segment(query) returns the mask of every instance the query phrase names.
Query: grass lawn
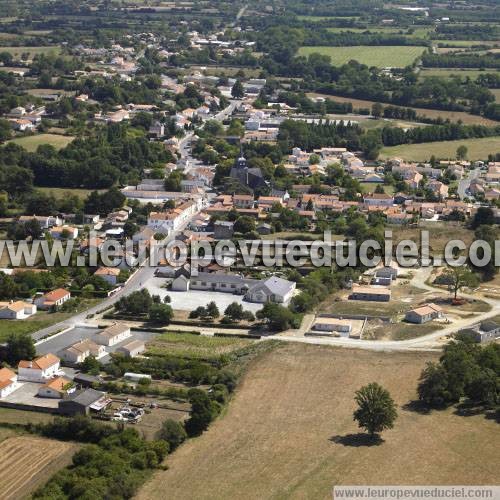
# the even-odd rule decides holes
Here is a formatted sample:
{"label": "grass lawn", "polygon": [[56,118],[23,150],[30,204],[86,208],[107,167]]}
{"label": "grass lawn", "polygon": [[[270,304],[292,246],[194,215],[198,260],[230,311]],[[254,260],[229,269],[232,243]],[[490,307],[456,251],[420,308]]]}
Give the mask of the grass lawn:
{"label": "grass lawn", "polygon": [[346,63],[354,59],[361,63],[369,66],[386,67],[404,67],[414,62],[424,51],[424,47],[416,46],[364,46],[330,47],[324,46],[310,47],[300,47],[299,54],[306,56],[315,52],[330,56],[332,64],[338,66]]}
{"label": "grass lawn", "polygon": [[[500,462],[495,436],[498,431],[496,422],[481,415],[464,417],[456,415],[452,409],[424,414],[414,412],[405,405],[415,399],[418,377],[426,362],[437,360],[439,353],[391,353],[341,349],[290,343],[265,354],[251,363],[225,414],[211,425],[209,430],[200,437],[187,442],[166,459],[168,470],[155,472],[136,497],[140,500],[160,498],[168,491],[169,500],[192,498],[214,499],[229,498],[254,499],[331,499],[333,485],[405,484],[409,485],[458,484],[496,484]],[[352,417],[355,408],[354,391],[374,380],[389,390],[398,407],[398,418],[393,429],[383,434],[384,441],[379,446],[368,446]]]}
{"label": "grass lawn", "polygon": [[47,194],[52,194],[55,198],[60,199],[67,197],[67,195],[75,195],[82,199],[86,199],[93,190],[83,189],[79,189],[75,188],[75,189],[64,188],[42,187],[36,187],[36,189],[43,192]]}
{"label": "grass lawn", "polygon": [[168,354],[186,357],[197,358],[214,358],[224,354],[228,354],[236,350],[251,344],[253,341],[239,338],[219,337],[211,337],[185,333],[173,333],[169,332],[154,337],[152,341],[147,344],[147,352],[154,354]]}
{"label": "grass lawn", "polygon": [[[497,126],[498,122],[479,116],[470,114],[465,112],[448,111],[411,107],[416,111],[419,116],[425,116],[431,118],[437,118],[441,117],[444,120],[456,121],[460,120],[465,124],[477,124],[489,126]],[[370,109],[374,103],[373,101],[349,97],[335,96],[326,94],[314,93],[307,93],[308,97],[323,97],[326,99],[331,99],[337,102],[351,102],[356,110],[360,108]],[[388,104],[382,104],[385,107],[390,105]],[[384,123],[381,119],[380,123]]]}
{"label": "grass lawn", "polygon": [[30,47],[22,46],[18,47],[14,46],[12,47],[1,47],[1,52],[8,52],[12,54],[15,58],[19,58],[23,53],[29,53],[31,58],[38,54],[46,54],[50,53],[59,54],[61,50],[59,46],[40,46]]}
{"label": "grass lawn", "polygon": [[474,160],[487,159],[489,154],[495,154],[500,152],[500,137],[489,137],[491,138],[472,139],[449,141],[404,145],[383,148],[380,155],[381,160],[393,157],[399,157],[406,160],[421,161],[425,161],[430,159],[432,155],[439,159],[455,159],[457,148],[464,144],[468,149],[468,160]]}
{"label": "grass lawn", "polygon": [[386,185],[377,183],[369,183],[363,182],[359,183],[361,184],[364,193],[374,193],[378,185],[382,186],[386,194],[393,194],[394,192],[394,186],[390,185]]}
{"label": "grass lawn", "polygon": [[45,144],[49,144],[53,146],[57,149],[61,149],[68,145],[75,138],[72,136],[66,136],[54,134],[37,134],[13,139],[10,141],[19,145],[26,149],[27,151],[32,152],[36,151],[39,145]]}

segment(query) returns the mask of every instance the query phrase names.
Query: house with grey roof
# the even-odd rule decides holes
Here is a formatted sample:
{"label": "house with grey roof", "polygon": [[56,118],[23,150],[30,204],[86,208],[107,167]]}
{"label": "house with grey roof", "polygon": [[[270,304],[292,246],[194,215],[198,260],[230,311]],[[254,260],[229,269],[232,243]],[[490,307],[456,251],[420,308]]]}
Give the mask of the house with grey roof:
{"label": "house with grey roof", "polygon": [[80,415],[89,415],[92,410],[98,412],[106,408],[111,402],[111,400],[106,398],[106,393],[92,389],[85,389],[85,390],[73,392],[69,398],[59,401],[58,407],[59,413],[69,416]]}
{"label": "house with grey roof", "polygon": [[294,292],[297,283],[275,276],[274,276],[262,281],[251,288],[245,295],[245,299],[251,302],[262,303],[270,302],[287,304],[290,300]]}

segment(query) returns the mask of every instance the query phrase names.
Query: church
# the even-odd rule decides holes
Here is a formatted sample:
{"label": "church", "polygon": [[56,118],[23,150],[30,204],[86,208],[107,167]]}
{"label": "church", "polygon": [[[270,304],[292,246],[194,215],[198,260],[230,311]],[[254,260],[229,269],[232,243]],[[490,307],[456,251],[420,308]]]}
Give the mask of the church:
{"label": "church", "polygon": [[230,177],[239,181],[243,185],[253,190],[264,187],[267,185],[260,168],[248,168],[247,161],[242,152],[240,156],[236,161],[230,172]]}

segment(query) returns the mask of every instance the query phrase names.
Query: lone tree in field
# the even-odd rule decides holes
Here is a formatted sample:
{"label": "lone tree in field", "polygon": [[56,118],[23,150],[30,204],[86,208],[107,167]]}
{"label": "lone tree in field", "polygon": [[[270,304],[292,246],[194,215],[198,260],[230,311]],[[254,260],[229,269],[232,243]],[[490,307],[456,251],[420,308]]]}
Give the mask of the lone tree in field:
{"label": "lone tree in field", "polygon": [[373,437],[384,430],[392,428],[397,415],[395,404],[388,391],[376,383],[372,383],[356,391],[355,396],[355,400],[358,405],[358,409],[354,412],[353,417],[357,421],[359,426],[365,429]]}
{"label": "lone tree in field", "polygon": [[461,145],[457,148],[456,155],[457,159],[460,160],[464,160],[467,158],[468,150],[467,146],[463,145]]}
{"label": "lone tree in field", "polygon": [[450,292],[454,294],[454,298],[456,301],[459,291],[464,288],[473,288],[479,285],[479,279],[476,274],[472,272],[469,268],[464,266],[462,267],[451,267],[445,271],[446,278],[449,283],[449,288]]}

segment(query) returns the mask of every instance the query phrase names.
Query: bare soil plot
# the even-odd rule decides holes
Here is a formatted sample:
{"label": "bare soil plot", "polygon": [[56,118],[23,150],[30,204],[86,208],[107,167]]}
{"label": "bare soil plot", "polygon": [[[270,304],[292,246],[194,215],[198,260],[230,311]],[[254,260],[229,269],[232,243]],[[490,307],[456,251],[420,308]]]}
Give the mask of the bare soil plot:
{"label": "bare soil plot", "polygon": [[78,448],[77,444],[27,436],[20,436],[7,439],[0,444],[0,490],[2,499],[6,500],[23,498],[47,480],[53,473],[69,464],[74,453]]}
{"label": "bare soil plot", "polygon": [[391,228],[393,235],[392,239],[395,246],[403,240],[410,240],[415,242],[420,246],[422,231],[428,231],[429,235],[430,255],[442,255],[445,247],[448,242],[455,239],[462,240],[468,248],[474,240],[474,232],[466,228],[459,226],[454,226],[438,224],[435,227],[423,228],[397,227]]}
{"label": "bare soil plot", "polygon": [[[168,492],[168,499],[278,499],[331,498],[333,485],[360,484],[497,484],[500,463],[495,436],[499,425],[481,415],[466,417],[457,415],[451,410],[424,415],[404,408],[414,398],[417,380],[426,361],[437,359],[437,355],[428,353],[382,353],[293,344],[273,350],[255,361],[250,366],[225,415],[214,423],[204,435],[185,444],[167,459],[169,470],[157,472],[137,496],[142,500],[161,499]],[[354,390],[372,381],[377,381],[389,390],[398,405],[399,417],[393,430],[384,433],[385,442],[378,446],[364,446],[356,424],[352,419]]]}

